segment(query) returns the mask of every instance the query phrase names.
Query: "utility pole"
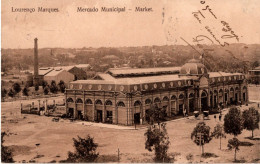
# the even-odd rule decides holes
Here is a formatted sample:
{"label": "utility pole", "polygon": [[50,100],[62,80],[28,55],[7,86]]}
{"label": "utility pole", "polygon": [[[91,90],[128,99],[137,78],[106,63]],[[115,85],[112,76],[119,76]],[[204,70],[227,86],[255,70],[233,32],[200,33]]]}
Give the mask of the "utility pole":
{"label": "utility pole", "polygon": [[120,152],[119,147],[117,153],[118,151],[118,164],[120,160]]}

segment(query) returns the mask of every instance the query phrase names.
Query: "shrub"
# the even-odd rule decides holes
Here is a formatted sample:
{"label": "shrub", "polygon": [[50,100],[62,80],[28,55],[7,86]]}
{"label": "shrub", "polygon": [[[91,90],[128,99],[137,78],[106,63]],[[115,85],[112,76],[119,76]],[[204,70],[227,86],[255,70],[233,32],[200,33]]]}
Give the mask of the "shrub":
{"label": "shrub", "polygon": [[13,157],[11,150],[7,147],[3,145],[4,141],[4,139],[3,139],[6,134],[5,132],[1,132],[1,161],[5,163],[13,163],[14,161],[12,155]]}
{"label": "shrub", "polygon": [[88,135],[86,138],[82,138],[78,136],[78,139],[73,138],[74,146],[76,150],[73,154],[73,152],[68,152],[68,157],[66,162],[73,163],[82,163],[95,162],[97,158],[99,155],[100,154],[96,153],[96,148],[97,150],[98,144],[96,143],[94,143],[94,138],[93,138]]}

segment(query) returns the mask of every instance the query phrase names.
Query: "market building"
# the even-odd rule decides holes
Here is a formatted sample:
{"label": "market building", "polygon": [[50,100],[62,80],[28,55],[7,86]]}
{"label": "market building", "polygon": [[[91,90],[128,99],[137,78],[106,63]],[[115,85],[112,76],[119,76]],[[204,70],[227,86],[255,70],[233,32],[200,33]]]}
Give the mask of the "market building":
{"label": "market building", "polygon": [[157,104],[160,108],[164,108],[168,117],[178,115],[182,115],[185,108],[188,113],[196,111],[211,111],[219,106],[226,106],[240,103],[245,104],[248,100],[248,94],[247,83],[245,79],[245,75],[238,73],[208,72],[204,65],[197,60],[193,59],[181,67],[144,68],[137,69],[129,68],[113,68],[104,73],[99,74],[92,80],[81,80],[70,82],[69,89],[66,89],[65,95],[66,103],[66,111],[69,116],[76,118],[84,118],[85,120],[116,124],[131,125],[135,123],[140,124],[145,123],[147,119],[146,114],[153,104]]}

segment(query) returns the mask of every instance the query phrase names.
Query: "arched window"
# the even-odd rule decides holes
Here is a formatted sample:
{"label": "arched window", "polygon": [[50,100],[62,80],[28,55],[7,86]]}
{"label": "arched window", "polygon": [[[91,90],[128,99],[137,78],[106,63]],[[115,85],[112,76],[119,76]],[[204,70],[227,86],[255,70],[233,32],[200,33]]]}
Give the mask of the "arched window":
{"label": "arched window", "polygon": [[220,88],[219,93],[223,93],[223,90],[221,89]]}
{"label": "arched window", "polygon": [[236,87],[235,90],[238,91],[239,91],[239,87]]}
{"label": "arched window", "polygon": [[134,106],[140,106],[141,104],[141,102],[137,100],[136,102],[135,100]]}
{"label": "arched window", "polygon": [[110,106],[112,106],[112,101],[108,100],[107,100],[105,104],[105,105]]}
{"label": "arched window", "polygon": [[145,102],[145,104],[151,104],[151,99],[146,99]]}
{"label": "arched window", "polygon": [[68,102],[74,102],[72,98],[68,98],[67,101]]}
{"label": "arched window", "polygon": [[245,86],[244,85],[243,90],[247,90],[247,87]]}
{"label": "arched window", "polygon": [[76,103],[83,103],[82,99],[78,98],[76,101]]}
{"label": "arched window", "polygon": [[201,95],[201,97],[207,97],[207,94],[204,90]]}
{"label": "arched window", "polygon": [[168,102],[169,100],[169,99],[166,95],[163,99],[164,102]]}
{"label": "arched window", "polygon": [[171,100],[176,100],[177,98],[174,94],[171,98]]}
{"label": "arched window", "polygon": [[87,99],[85,102],[85,104],[92,104],[92,103],[91,99]]}
{"label": "arched window", "polygon": [[117,106],[120,107],[125,107],[125,104],[121,101],[119,102],[118,102]]}
{"label": "arched window", "polygon": [[232,88],[230,88],[230,92],[234,92],[234,89]]}
{"label": "arched window", "polygon": [[218,93],[217,90],[214,90],[214,94],[216,95]]}
{"label": "arched window", "polygon": [[182,94],[180,94],[179,97],[179,99],[184,99],[184,95]]}
{"label": "arched window", "polygon": [[189,96],[189,98],[194,98],[194,94],[192,93],[190,93]]}
{"label": "arched window", "polygon": [[160,100],[157,96],[154,100],[154,103],[159,103],[160,101]]}
{"label": "arched window", "polygon": [[96,100],[96,103],[94,104],[98,105],[102,105],[102,101],[100,100]]}

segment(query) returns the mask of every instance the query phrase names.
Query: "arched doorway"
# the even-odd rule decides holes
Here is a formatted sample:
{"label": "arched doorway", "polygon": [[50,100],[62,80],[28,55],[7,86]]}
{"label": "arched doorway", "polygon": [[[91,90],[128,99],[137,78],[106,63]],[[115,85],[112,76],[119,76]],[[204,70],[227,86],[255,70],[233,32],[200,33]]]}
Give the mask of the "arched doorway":
{"label": "arched doorway", "polygon": [[136,124],[140,124],[141,114],[141,105],[142,105],[140,101],[138,99],[136,102],[135,100],[134,107],[134,123]]}
{"label": "arched doorway", "polygon": [[105,122],[108,123],[112,124],[113,120],[113,107],[112,106],[113,104],[111,100],[107,100],[105,103],[105,117],[104,115],[105,119],[106,117]]}
{"label": "arched doorway", "polygon": [[206,90],[205,92],[204,90],[201,94],[201,111],[209,110],[208,109],[207,96]]}
{"label": "arched doorway", "polygon": [[179,101],[178,99],[179,103],[179,106],[178,115],[183,115],[184,103],[184,95],[182,94],[179,95]]}
{"label": "arched doorway", "polygon": [[101,100],[96,100],[95,104],[96,114],[96,121],[98,122],[102,122],[103,118],[103,112],[102,114],[103,108],[103,104]]}
{"label": "arched doorway", "polygon": [[68,108],[68,113],[67,114],[69,118],[73,118],[74,116],[74,106],[73,108],[74,104],[74,100],[72,98],[68,98],[67,100]]}
{"label": "arched doorway", "polygon": [[83,100],[81,98],[77,98],[76,101],[76,106],[77,112],[76,110],[77,114],[76,112],[77,116],[76,117],[81,120],[83,119],[83,111],[82,113],[83,107],[82,109],[83,104]]}
{"label": "arched doorway", "polygon": [[195,94],[191,93],[189,95],[189,112],[194,112],[194,95]]}
{"label": "arched doorway", "polygon": [[150,122],[150,118],[149,115],[151,114],[149,114],[151,107],[152,102],[151,99],[146,99],[145,102],[145,121]]}
{"label": "arched doorway", "polygon": [[169,104],[169,99],[166,95],[165,97],[163,97],[162,105],[162,109],[164,112],[164,117],[168,116],[167,115],[167,112],[170,116],[169,108],[168,110],[169,106],[168,108]]}
{"label": "arched doorway", "polygon": [[94,121],[93,114],[93,109],[94,111],[93,104],[93,103],[91,99],[86,99],[85,102],[85,118],[86,120],[90,120]]}
{"label": "arched doorway", "polygon": [[176,108],[176,104],[177,98],[174,94],[171,98],[171,116],[172,116],[176,115],[177,111]]}

